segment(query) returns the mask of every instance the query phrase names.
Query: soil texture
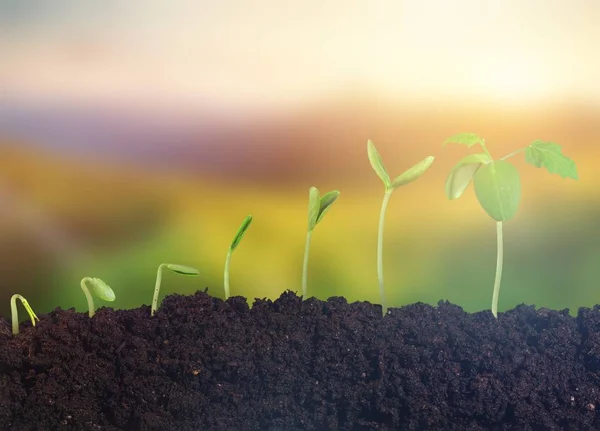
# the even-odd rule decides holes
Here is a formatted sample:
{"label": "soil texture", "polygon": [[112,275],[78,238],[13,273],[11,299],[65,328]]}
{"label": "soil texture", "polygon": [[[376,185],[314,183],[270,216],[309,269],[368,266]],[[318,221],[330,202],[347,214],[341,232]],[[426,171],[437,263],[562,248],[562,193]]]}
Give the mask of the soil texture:
{"label": "soil texture", "polygon": [[521,305],[494,318],[490,312],[468,313],[446,301],[434,306],[418,303],[390,310],[384,317],[380,306],[364,302],[350,303],[338,296],[323,302],[312,297],[305,301],[289,290],[274,301],[258,298],[250,309],[244,297],[233,297],[224,302],[201,291],[189,296],[168,295],[153,318],[147,305],[130,311],[101,308],[91,320],[86,313],[57,309],[41,317],[36,327],[24,322],[19,335],[12,337],[8,320],[0,319],[0,430],[481,430],[600,430],[600,342],[600,307],[581,308],[575,318],[566,310],[556,311]]}

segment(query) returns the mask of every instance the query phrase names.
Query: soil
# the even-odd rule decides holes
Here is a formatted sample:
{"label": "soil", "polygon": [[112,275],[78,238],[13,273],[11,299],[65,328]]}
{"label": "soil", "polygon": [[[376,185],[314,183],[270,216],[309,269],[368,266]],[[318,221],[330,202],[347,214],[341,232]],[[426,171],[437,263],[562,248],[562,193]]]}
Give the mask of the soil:
{"label": "soil", "polygon": [[393,309],[383,318],[380,306],[364,302],[350,303],[338,296],[323,302],[313,298],[303,301],[293,292],[284,292],[278,300],[256,300],[251,309],[243,297],[233,297],[225,302],[200,291],[191,296],[169,295],[153,318],[147,305],[133,310],[100,309],[91,320],[86,313],[57,309],[42,317],[35,328],[25,322],[16,338],[10,335],[9,321],[0,321],[0,430],[478,430],[600,430],[600,418],[595,411],[600,402],[600,307],[580,309],[576,318],[569,315],[568,310],[556,311],[521,305],[494,318],[490,312],[467,313],[446,301],[435,307],[420,303]]}

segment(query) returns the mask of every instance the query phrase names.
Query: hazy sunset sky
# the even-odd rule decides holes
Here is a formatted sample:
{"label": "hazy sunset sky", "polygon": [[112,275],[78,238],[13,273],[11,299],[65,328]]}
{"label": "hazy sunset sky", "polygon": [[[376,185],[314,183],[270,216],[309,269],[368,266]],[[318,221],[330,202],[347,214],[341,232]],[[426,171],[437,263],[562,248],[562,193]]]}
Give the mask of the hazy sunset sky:
{"label": "hazy sunset sky", "polygon": [[397,0],[393,1],[307,0],[132,1],[34,0],[0,0],[0,89],[13,98],[133,100],[264,107],[276,107],[355,91],[379,94],[398,99],[445,97],[486,97],[504,101],[528,101],[571,98],[600,101],[600,0]]}

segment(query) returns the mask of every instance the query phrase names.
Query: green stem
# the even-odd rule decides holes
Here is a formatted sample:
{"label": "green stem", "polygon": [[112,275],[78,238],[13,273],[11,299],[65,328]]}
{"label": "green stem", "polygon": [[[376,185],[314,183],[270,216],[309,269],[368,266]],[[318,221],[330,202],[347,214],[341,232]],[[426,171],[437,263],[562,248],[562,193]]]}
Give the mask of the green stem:
{"label": "green stem", "polygon": [[86,277],[82,279],[80,284],[86,298],[88,306],[89,314],[90,319],[94,316],[95,312],[95,308],[92,296],[88,289],[86,285],[86,282],[90,280],[90,277]]}
{"label": "green stem", "polygon": [[229,272],[230,262],[232,254],[232,250],[230,249],[227,254],[225,265],[224,274],[224,284],[225,300],[229,299],[230,294],[229,277]]}
{"label": "green stem", "polygon": [[516,150],[501,158],[500,160],[505,160],[516,155],[517,154],[525,150],[523,147],[522,149]]}
{"label": "green stem", "polygon": [[154,292],[153,299],[151,307],[151,316],[155,316],[154,315],[157,309],[158,303],[158,299],[161,282],[162,276],[162,270],[164,266],[167,266],[164,264],[160,264],[157,271],[157,275]]}
{"label": "green stem", "polygon": [[493,291],[492,306],[492,310],[493,316],[497,318],[498,301],[501,282],[502,271],[503,263],[503,238],[502,221],[497,221],[497,258],[495,278]]}
{"label": "green stem", "polygon": [[386,309],[386,303],[384,287],[383,272],[383,239],[384,225],[385,215],[388,203],[392,193],[394,189],[390,189],[385,192],[381,208],[379,222],[378,238],[377,253],[377,267],[380,297],[383,312],[385,315]]}
{"label": "green stem", "polygon": [[309,252],[312,233],[313,232],[309,230],[307,233],[305,248],[304,257],[303,267],[302,288],[302,295],[303,299],[307,299],[307,282],[308,262]]}
{"label": "green stem", "polygon": [[491,154],[487,148],[484,141],[483,140],[480,144],[480,145],[489,158],[490,160],[494,160],[493,159],[491,155]]}

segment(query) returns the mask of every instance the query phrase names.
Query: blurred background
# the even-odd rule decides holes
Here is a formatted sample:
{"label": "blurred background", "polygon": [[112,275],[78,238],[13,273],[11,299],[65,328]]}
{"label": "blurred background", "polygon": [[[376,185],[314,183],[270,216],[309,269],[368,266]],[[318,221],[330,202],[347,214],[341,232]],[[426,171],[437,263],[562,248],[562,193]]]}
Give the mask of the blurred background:
{"label": "blurred background", "polygon": [[254,221],[231,259],[231,295],[276,299],[286,289],[300,292],[309,187],[342,192],[339,200],[314,231],[309,262],[309,296],[378,302],[376,251],[378,219],[384,188],[367,161],[366,141],[373,139],[392,178],[430,154],[437,158],[432,168],[419,180],[393,192],[386,218],[384,249],[385,288],[390,306],[447,299],[471,312],[490,308],[496,256],[495,224],[478,205],[471,186],[459,200],[447,201],[443,183],[452,166],[473,148],[440,145],[445,138],[462,131],[483,135],[493,156],[500,157],[539,139],[557,142],[576,163],[580,180],[564,179],[526,164],[523,153],[512,159],[522,174],[522,201],[517,217],[504,224],[505,257],[499,310],[507,310],[521,303],[572,311],[600,302],[600,171],[600,25],[600,2],[592,0],[458,0],[450,2],[439,0],[168,1],[0,0],[0,314],[8,318],[10,295],[21,292],[39,314],[59,307],[87,311],[79,283],[83,276],[101,277],[118,295],[114,304],[96,300],[97,306],[131,308],[151,303],[157,266],[163,262],[197,266],[200,277],[185,277],[165,272],[160,296],[206,289],[212,296],[223,297],[223,268],[228,247],[245,215],[253,214]]}

